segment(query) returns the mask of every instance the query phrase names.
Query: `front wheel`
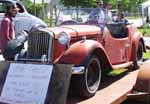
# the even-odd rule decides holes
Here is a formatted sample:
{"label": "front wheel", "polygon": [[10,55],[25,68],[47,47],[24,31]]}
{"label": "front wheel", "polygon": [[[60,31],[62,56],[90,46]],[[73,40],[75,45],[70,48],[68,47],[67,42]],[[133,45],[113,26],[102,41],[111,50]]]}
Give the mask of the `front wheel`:
{"label": "front wheel", "polygon": [[99,87],[101,78],[101,68],[99,59],[94,55],[91,55],[88,59],[84,64],[85,68],[86,68],[84,74],[80,76],[76,76],[74,88],[75,86],[76,90],[78,93],[79,94],[84,97],[88,98],[94,96]]}

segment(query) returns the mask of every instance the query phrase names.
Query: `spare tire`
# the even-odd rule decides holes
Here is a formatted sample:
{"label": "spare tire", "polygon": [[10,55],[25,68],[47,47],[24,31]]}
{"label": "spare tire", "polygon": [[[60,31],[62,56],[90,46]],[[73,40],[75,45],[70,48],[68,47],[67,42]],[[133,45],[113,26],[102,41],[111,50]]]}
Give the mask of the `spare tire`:
{"label": "spare tire", "polygon": [[4,52],[2,54],[6,61],[7,60],[13,60],[16,54],[21,52],[21,51],[23,47],[25,45],[20,42],[16,40],[12,40],[10,41],[9,41],[5,49],[4,48]]}

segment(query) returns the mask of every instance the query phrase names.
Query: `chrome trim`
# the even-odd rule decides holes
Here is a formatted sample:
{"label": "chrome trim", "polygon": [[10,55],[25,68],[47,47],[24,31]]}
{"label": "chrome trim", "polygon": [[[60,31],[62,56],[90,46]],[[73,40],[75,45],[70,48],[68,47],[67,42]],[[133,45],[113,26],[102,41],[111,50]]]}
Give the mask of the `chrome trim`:
{"label": "chrome trim", "polygon": [[72,67],[72,74],[84,74],[85,67],[83,66],[80,66],[76,67]]}
{"label": "chrome trim", "polygon": [[19,54],[16,54],[14,60],[17,61],[19,57]]}
{"label": "chrome trim", "polygon": [[[25,60],[25,61],[28,60],[33,61],[31,60],[39,61],[42,55],[43,54],[45,54],[47,57],[47,61],[50,62],[52,61],[52,54],[53,42],[54,36],[52,32],[47,31],[40,29],[38,30],[37,30],[31,33],[30,34],[28,38],[28,43],[27,56]],[[42,42],[47,43],[47,46],[46,47],[42,47],[42,44],[39,43],[44,43]],[[23,60],[24,58],[20,59],[18,60]],[[31,46],[35,48],[30,48]],[[33,55],[34,54],[34,57],[32,57]],[[38,41],[38,44],[35,44],[37,43]],[[34,53],[32,53],[33,50]],[[34,43],[35,41],[36,43]],[[41,56],[39,56],[40,54]],[[32,34],[34,35],[31,35]]]}
{"label": "chrome trim", "polygon": [[42,63],[47,62],[47,56],[46,55],[42,55],[41,57],[41,61]]}
{"label": "chrome trim", "polygon": [[41,59],[37,59],[25,58],[20,58],[17,60],[15,61],[25,61],[38,62],[42,62],[42,60]]}
{"label": "chrome trim", "polygon": [[52,62],[52,56],[53,46],[53,42],[54,36],[52,32],[49,32],[49,34],[50,34],[52,38],[50,38],[49,44],[48,57],[48,62]]}

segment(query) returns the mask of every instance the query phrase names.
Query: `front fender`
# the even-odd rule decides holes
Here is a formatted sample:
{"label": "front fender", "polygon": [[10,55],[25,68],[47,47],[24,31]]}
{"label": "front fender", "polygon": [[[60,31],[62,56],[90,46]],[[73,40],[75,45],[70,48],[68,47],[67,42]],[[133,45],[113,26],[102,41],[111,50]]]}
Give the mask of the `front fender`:
{"label": "front fender", "polygon": [[63,55],[59,60],[59,63],[63,63],[67,64],[65,63],[70,64],[79,65],[83,62],[85,58],[91,54],[94,50],[94,49],[99,48],[103,50],[105,53],[105,51],[102,45],[96,41],[92,40],[87,40],[83,41],[80,41],[73,44],[67,49]]}

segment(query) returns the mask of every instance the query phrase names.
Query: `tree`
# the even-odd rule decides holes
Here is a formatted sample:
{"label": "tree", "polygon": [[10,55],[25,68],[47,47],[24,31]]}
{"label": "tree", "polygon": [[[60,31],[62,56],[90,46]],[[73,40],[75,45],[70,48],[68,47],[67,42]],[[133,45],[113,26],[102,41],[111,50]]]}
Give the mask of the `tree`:
{"label": "tree", "polygon": [[[73,6],[77,6],[77,5],[81,7],[95,7],[96,5],[96,0],[61,0],[61,3],[68,7]],[[133,7],[137,6],[142,3],[148,0],[122,0],[120,1],[121,3],[122,9],[125,10],[129,10]],[[108,3],[109,2],[112,6],[112,8],[117,8],[118,2],[118,0],[102,0],[105,2],[103,3]]]}
{"label": "tree", "polygon": [[39,16],[41,15],[42,6],[43,5],[39,4],[34,3],[36,4],[33,3],[29,0],[22,0],[22,2],[25,6],[28,12],[34,15]]}
{"label": "tree", "polygon": [[42,0],[42,17],[43,21],[45,17],[45,9],[44,0]]}
{"label": "tree", "polygon": [[25,6],[31,3],[33,3],[29,0],[20,0]]}
{"label": "tree", "polygon": [[77,6],[84,7],[92,7],[93,5],[93,3],[97,0],[61,0],[61,3],[65,5],[67,7],[73,6],[73,7]]}
{"label": "tree", "polygon": [[[62,4],[63,4],[68,7],[73,6],[74,6],[74,7],[78,5],[78,6],[83,7],[95,7],[96,5],[96,0],[60,0]],[[114,8],[117,2],[117,0],[103,0],[104,2],[104,4],[109,2],[110,3],[111,3]]]}
{"label": "tree", "polygon": [[35,4],[35,0],[34,0],[33,4],[34,2],[34,15],[36,15],[36,11]]}

